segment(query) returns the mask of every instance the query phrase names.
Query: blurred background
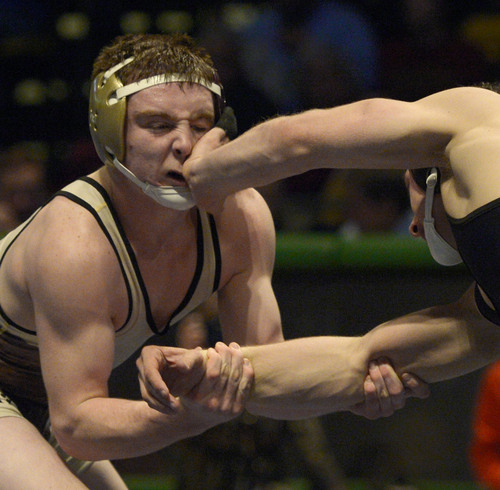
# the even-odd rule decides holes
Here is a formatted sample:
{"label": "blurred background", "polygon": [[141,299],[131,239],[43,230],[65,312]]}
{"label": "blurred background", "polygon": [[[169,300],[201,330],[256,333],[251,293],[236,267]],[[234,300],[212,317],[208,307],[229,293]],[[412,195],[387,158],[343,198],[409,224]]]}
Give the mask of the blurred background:
{"label": "blurred background", "polygon": [[[99,164],[91,147],[87,127],[87,110],[91,65],[99,50],[117,35],[124,33],[182,31],[193,35],[210,51],[220,72],[229,104],[235,107],[241,132],[270,115],[299,111],[312,107],[328,107],[375,95],[414,100],[439,90],[498,78],[500,67],[500,2],[496,0],[376,0],[324,1],[276,0],[272,2],[175,1],[74,1],[0,0],[0,115],[0,147],[5,148],[21,142],[30,144],[31,151],[47,162],[48,186],[53,190]],[[334,172],[320,171],[285,182],[276,189],[264,189],[273,208],[278,228],[292,229],[337,228],[345,211],[338,208],[345,196]],[[367,191],[371,199],[377,191]]]}
{"label": "blurred background", "polygon": [[[61,186],[99,166],[86,125],[91,64],[101,48],[121,33],[185,31],[200,41],[211,54],[220,73],[228,104],[235,109],[241,132],[274,114],[286,114],[314,107],[329,107],[373,96],[391,97],[411,101],[442,89],[500,79],[500,2],[496,0],[380,0],[320,1],[278,0],[271,2],[131,1],[127,0],[73,1],[0,0],[0,231],[12,229]],[[426,306],[455,299],[470,282],[466,271],[459,267],[444,271],[433,264],[424,245],[408,239],[409,208],[401,172],[314,171],[260,189],[272,210],[278,232],[277,268],[274,280],[287,337],[330,334],[357,335],[394,316]],[[430,482],[455,488],[474,483],[467,456],[471,435],[471,422],[478,384],[481,372],[435,386],[430,400],[410,402],[405,410],[384,421],[365,421],[350,414],[336,414],[303,424],[289,424],[244,418],[193,441],[177,444],[154,456],[116,463],[124,473],[158,475],[165,479],[154,488],[345,488],[361,480],[370,488],[424,488]],[[134,365],[129,362],[114,375],[112,385],[117,394],[138,396]],[[217,322],[204,310],[199,320],[210,342]],[[168,341],[180,343],[174,331]],[[144,479],[136,487],[146,488]]]}

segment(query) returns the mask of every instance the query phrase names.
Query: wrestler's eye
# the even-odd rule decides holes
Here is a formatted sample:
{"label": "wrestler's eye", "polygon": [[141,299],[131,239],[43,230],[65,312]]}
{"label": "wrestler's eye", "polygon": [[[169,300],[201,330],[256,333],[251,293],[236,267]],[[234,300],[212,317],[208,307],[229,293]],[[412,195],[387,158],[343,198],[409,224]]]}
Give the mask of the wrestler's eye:
{"label": "wrestler's eye", "polygon": [[156,131],[169,131],[173,130],[176,126],[175,123],[163,120],[159,121],[152,121],[147,124],[146,127],[151,130]]}
{"label": "wrestler's eye", "polygon": [[172,131],[176,126],[176,122],[171,118],[167,117],[163,114],[139,114],[135,120],[137,125],[142,128],[150,131],[159,132]]}
{"label": "wrestler's eye", "polygon": [[192,125],[191,127],[196,133],[200,133],[202,134],[208,131],[209,129],[208,127],[202,126]]}
{"label": "wrestler's eye", "polygon": [[213,125],[211,121],[204,117],[199,119],[198,119],[190,123],[191,129],[195,132],[201,134],[203,134],[211,129]]}

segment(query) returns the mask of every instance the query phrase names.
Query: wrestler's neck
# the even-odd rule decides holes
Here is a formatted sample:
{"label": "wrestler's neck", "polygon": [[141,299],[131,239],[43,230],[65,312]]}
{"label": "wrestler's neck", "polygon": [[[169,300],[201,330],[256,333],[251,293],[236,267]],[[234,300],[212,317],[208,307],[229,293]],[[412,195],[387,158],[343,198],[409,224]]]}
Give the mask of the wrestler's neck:
{"label": "wrestler's neck", "polygon": [[136,236],[149,240],[165,243],[165,241],[172,237],[172,230],[176,230],[176,240],[184,229],[188,234],[190,230],[196,223],[196,208],[192,208],[186,211],[181,211],[170,209],[159,204],[146,194],[138,187],[116,171],[104,166],[90,176],[104,187],[108,194],[123,226],[129,238]]}

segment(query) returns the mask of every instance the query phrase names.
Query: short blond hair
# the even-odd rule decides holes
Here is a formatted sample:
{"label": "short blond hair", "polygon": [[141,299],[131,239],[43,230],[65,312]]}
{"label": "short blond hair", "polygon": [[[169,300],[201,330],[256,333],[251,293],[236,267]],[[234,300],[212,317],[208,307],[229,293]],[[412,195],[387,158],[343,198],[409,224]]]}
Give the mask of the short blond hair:
{"label": "short blond hair", "polygon": [[125,85],[150,77],[158,75],[180,74],[185,76],[190,81],[194,82],[201,80],[218,83],[218,76],[210,56],[206,50],[196,44],[192,38],[185,34],[130,34],[116,37],[110,45],[103,48],[95,60],[93,67],[92,78],[118,64],[128,58],[133,57],[134,61],[123,67],[117,74],[121,81]]}

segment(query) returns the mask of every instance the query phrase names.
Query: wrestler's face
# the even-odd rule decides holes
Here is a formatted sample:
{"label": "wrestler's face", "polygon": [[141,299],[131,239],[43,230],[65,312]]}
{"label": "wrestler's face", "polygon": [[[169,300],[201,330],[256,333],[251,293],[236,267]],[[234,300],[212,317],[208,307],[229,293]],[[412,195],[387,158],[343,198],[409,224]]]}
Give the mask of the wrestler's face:
{"label": "wrestler's face", "polygon": [[[414,215],[409,227],[409,231],[412,236],[425,239],[425,234],[423,225],[425,213],[425,191],[415,181],[410,171],[405,171],[405,183],[408,190],[411,208]],[[449,224],[445,211],[441,195],[437,192],[434,197],[433,207],[433,211],[432,215],[434,219],[437,232],[451,245],[456,248],[456,243]]]}
{"label": "wrestler's face", "polygon": [[214,110],[212,94],[208,89],[198,84],[178,83],[168,83],[145,89],[131,96],[127,105],[126,132],[126,148],[125,165],[142,181],[158,186],[185,186],[186,184],[182,175],[182,165],[191,153],[195,144],[214,124]]}

